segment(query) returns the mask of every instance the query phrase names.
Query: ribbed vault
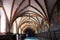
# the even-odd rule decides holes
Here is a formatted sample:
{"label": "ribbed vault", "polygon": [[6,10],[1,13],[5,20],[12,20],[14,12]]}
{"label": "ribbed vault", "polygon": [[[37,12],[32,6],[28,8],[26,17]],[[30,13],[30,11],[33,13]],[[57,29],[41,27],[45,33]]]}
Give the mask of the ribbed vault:
{"label": "ribbed vault", "polygon": [[[2,7],[6,17],[6,25],[10,26],[9,27],[9,29],[13,27],[14,23],[15,22],[17,26],[15,27],[17,27],[17,31],[22,27],[20,26],[24,24],[27,25],[27,24],[32,23],[34,23],[35,27],[37,24],[39,26],[37,27],[41,30],[44,30],[42,29],[46,26],[48,29],[49,27],[50,21],[52,13],[56,5],[57,0],[0,0],[0,7]],[[24,28],[27,26],[24,26],[23,29],[24,31]],[[32,25],[34,24],[29,25],[33,27]],[[24,23],[28,23],[26,24]],[[52,1],[53,1],[53,2],[52,3]],[[19,18],[19,19],[18,20],[18,18]],[[36,24],[36,25],[35,25],[35,24]]]}

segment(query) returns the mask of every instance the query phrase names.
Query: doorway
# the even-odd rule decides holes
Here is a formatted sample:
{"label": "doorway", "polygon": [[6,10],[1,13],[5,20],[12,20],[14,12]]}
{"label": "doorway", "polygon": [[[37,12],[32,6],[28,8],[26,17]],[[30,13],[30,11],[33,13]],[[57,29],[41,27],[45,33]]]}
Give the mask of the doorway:
{"label": "doorway", "polygon": [[27,28],[24,32],[27,38],[28,37],[35,37],[35,31],[33,29],[29,28]]}

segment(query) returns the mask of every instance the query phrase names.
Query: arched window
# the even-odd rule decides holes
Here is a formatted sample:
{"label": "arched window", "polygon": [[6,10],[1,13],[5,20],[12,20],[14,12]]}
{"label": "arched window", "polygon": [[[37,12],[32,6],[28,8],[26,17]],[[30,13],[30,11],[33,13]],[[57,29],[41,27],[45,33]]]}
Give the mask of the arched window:
{"label": "arched window", "polygon": [[0,13],[1,19],[0,17],[1,23],[0,21],[1,24],[0,29],[0,33],[5,33],[6,31],[6,21],[4,12],[2,7],[0,7]]}

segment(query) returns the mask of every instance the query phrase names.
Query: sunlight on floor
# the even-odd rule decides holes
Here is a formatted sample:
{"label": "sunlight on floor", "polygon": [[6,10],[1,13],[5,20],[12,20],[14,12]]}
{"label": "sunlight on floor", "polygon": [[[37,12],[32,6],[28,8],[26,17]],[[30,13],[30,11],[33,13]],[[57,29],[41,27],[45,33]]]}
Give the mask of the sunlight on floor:
{"label": "sunlight on floor", "polygon": [[23,40],[40,40],[34,37],[28,37]]}

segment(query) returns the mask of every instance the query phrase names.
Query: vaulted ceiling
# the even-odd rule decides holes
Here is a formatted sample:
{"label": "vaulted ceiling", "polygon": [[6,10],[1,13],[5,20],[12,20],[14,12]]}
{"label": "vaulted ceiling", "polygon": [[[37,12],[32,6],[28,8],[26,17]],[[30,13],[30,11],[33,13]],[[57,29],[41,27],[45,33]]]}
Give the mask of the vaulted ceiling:
{"label": "vaulted ceiling", "polygon": [[[57,3],[57,0],[0,0],[0,7],[2,7],[4,11],[5,10],[5,14],[6,15],[8,20],[11,22],[11,25],[18,17],[22,17],[22,19],[21,20],[23,19],[23,21],[25,21],[25,19],[27,20],[28,18],[27,17],[29,17],[29,20],[34,20],[34,23],[36,21],[36,23],[38,22],[39,24],[41,20],[44,20],[44,21],[49,21],[49,18],[51,18],[52,13]],[[24,17],[26,17],[26,18],[24,18]],[[20,23],[22,23],[21,21]],[[23,17],[23,16],[25,16]],[[27,16],[27,17],[26,17]]]}
{"label": "vaulted ceiling", "polygon": [[[3,6],[7,14],[9,14],[9,15],[13,17],[11,18],[14,18],[14,21],[19,15],[20,17],[20,14],[26,11],[32,11],[37,13],[43,17],[49,18],[48,17],[48,13],[50,16],[49,12],[50,14],[52,10],[56,4],[56,1],[58,0],[17,0],[19,1],[15,0],[0,0],[0,5],[4,5]],[[10,18],[10,17],[9,16],[9,18]],[[7,15],[7,16],[8,16],[8,15]]]}

